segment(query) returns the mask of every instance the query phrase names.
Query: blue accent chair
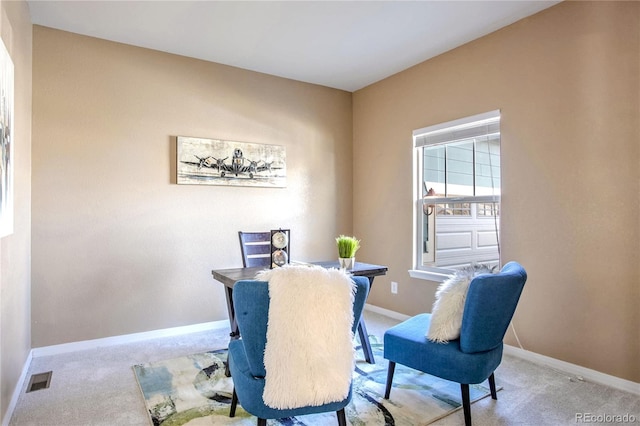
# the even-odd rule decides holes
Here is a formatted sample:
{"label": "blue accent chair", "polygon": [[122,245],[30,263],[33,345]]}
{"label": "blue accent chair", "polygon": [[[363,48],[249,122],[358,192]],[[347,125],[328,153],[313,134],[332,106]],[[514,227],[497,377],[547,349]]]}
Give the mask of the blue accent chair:
{"label": "blue accent chair", "polygon": [[[351,401],[352,393],[350,388],[348,396],[344,400],[317,406],[309,406],[291,409],[275,409],[268,406],[263,402],[263,393],[265,385],[265,374],[264,357],[269,307],[268,282],[248,280],[236,282],[233,289],[233,298],[238,326],[242,339],[230,341],[228,360],[234,387],[230,413],[230,417],[234,417],[238,401],[246,411],[258,418],[257,425],[266,425],[266,419],[277,419],[324,412],[336,411],[339,425],[346,425],[346,418],[344,408]],[[352,330],[355,334],[369,290],[369,280],[365,277],[358,277],[352,277],[357,287],[353,305],[354,319]]]}
{"label": "blue accent chair", "polygon": [[419,314],[387,330],[384,336],[384,356],[389,362],[385,398],[389,398],[396,363],[448,380],[460,383],[466,425],[471,426],[469,385],[480,383],[488,378],[492,399],[497,399],[494,371],[501,362],[503,350],[503,339],[514,313],[528,275],[522,266],[515,262],[508,262],[498,274],[485,274],[475,277],[470,283],[464,307],[460,337],[445,344],[432,342],[425,337],[430,324],[431,314]]}

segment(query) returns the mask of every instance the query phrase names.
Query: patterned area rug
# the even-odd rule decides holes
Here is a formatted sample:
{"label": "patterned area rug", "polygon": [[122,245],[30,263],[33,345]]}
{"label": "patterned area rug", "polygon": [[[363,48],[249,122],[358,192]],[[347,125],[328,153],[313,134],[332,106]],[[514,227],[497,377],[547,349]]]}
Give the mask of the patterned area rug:
{"label": "patterned area rug", "polygon": [[[133,367],[149,413],[151,423],[156,426],[201,425],[256,425],[256,419],[238,406],[235,418],[228,418],[233,383],[231,378],[225,377],[226,349],[139,365]],[[456,383],[440,379],[397,364],[390,399],[383,399],[387,372],[387,361],[383,358],[382,345],[372,336],[371,341],[376,361],[375,366],[358,359],[353,379],[353,400],[346,408],[347,423],[354,426],[426,425],[444,417],[461,408],[460,386]],[[269,420],[268,425],[301,425],[316,426],[337,424],[336,414],[332,412],[277,420]],[[487,383],[470,386],[471,401],[476,401],[490,394]]]}

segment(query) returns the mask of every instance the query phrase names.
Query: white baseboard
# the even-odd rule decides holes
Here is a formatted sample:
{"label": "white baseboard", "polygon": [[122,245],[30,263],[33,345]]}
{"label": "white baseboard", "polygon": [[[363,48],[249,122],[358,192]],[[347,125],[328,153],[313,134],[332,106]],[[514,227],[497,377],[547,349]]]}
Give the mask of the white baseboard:
{"label": "white baseboard", "polygon": [[61,354],[66,353],[127,343],[133,343],[158,338],[167,337],[196,332],[222,329],[229,326],[228,320],[217,321],[178,327],[130,334],[90,340],[82,341],[42,347],[32,349],[33,357],[37,357]]}
{"label": "white baseboard", "polygon": [[410,316],[393,311],[383,308],[369,304],[365,304],[365,310],[380,314],[400,321],[403,321],[410,318]]}
{"label": "white baseboard", "polygon": [[25,385],[27,378],[28,371],[33,357],[33,351],[29,351],[27,358],[25,361],[22,371],[15,388],[10,402],[2,422],[2,426],[8,426],[18,401],[20,395]]}
{"label": "white baseboard", "polygon": [[640,383],[634,382],[584,367],[550,357],[509,345],[504,345],[504,353],[561,371],[574,376],[580,379],[604,385],[638,395],[640,395]]}
{"label": "white baseboard", "polygon": [[[538,364],[544,365],[591,382],[597,383],[614,388],[635,394],[640,396],[640,383],[634,382],[603,373],[577,365],[508,345],[504,345],[504,353]],[[398,320],[403,321],[411,317],[406,315],[372,305],[366,304],[364,309]]]}

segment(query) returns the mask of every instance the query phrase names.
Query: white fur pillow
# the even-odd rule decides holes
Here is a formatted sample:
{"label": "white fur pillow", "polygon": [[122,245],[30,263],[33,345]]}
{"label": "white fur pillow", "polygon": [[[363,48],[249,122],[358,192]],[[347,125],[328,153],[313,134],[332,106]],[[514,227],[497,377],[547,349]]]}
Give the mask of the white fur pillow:
{"label": "white fur pillow", "polygon": [[457,339],[460,335],[461,326],[467,291],[471,281],[475,276],[486,273],[492,273],[492,269],[483,265],[473,265],[459,270],[446,281],[439,286],[436,295],[436,299],[433,306],[430,326],[427,332],[426,337],[433,342],[442,343]]}

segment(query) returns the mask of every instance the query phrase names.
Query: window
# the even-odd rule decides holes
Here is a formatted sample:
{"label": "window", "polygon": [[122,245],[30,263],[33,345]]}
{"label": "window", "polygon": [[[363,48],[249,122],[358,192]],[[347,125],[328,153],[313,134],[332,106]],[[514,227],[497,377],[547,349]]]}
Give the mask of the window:
{"label": "window", "polygon": [[413,131],[414,167],[414,212],[415,258],[411,276],[429,279],[441,280],[457,268],[474,263],[497,265],[500,257],[499,234],[500,199],[501,190],[500,179],[500,111],[486,113]]}

